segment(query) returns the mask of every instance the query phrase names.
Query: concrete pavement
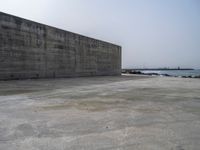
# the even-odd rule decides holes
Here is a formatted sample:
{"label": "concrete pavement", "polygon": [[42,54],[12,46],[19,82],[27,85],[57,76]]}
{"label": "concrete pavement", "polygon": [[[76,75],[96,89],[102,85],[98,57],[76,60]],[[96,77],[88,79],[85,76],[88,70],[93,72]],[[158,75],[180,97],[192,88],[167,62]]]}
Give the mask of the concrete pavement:
{"label": "concrete pavement", "polygon": [[83,150],[111,150],[115,149],[122,150],[199,150],[200,144],[200,79],[190,79],[159,77],[129,76],[123,76],[119,77],[100,77],[59,79],[51,80],[47,79],[15,81],[0,81],[0,150],[70,150],[82,149]]}

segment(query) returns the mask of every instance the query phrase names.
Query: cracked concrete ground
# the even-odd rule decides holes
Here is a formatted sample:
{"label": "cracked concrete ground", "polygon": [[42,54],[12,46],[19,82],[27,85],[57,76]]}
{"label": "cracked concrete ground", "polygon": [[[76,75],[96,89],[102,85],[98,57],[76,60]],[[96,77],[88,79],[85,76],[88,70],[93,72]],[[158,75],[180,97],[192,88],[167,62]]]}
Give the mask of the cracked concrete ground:
{"label": "cracked concrete ground", "polygon": [[80,78],[58,79],[52,80],[48,79],[15,81],[0,81],[0,150],[74,150],[78,149],[87,150],[111,150],[115,149],[122,150],[199,150],[200,146],[200,79],[190,79],[159,77],[129,76],[122,76],[120,77],[102,77]]}

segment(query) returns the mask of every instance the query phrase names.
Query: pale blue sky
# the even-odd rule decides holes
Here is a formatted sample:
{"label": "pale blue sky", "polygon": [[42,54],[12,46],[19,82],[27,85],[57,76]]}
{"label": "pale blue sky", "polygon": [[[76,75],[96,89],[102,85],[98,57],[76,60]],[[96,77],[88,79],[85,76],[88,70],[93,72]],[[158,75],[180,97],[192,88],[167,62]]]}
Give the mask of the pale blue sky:
{"label": "pale blue sky", "polygon": [[18,16],[74,32],[95,38],[107,41],[121,45],[123,49],[123,68],[148,67],[185,67],[200,68],[200,0],[0,0],[0,11]]}

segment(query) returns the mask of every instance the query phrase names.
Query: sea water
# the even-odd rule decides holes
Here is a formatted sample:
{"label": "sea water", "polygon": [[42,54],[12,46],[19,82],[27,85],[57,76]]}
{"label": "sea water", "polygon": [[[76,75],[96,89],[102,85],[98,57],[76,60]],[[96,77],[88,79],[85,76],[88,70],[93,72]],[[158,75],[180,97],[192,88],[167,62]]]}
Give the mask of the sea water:
{"label": "sea water", "polygon": [[200,69],[196,69],[198,70],[144,70],[140,72],[145,73],[156,73],[162,75],[166,74],[172,76],[200,76]]}

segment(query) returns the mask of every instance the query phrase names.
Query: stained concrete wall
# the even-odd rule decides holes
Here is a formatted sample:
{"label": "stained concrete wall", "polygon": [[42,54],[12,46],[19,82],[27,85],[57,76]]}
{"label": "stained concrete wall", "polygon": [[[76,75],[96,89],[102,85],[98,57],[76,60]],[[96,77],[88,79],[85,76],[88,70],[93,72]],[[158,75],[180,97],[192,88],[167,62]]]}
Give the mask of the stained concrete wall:
{"label": "stained concrete wall", "polygon": [[109,75],[121,75],[121,47],[116,45],[98,40],[73,33],[38,23],[17,17],[0,12],[0,80],[9,79],[17,79],[40,78],[48,78],[69,77],[86,76]]}

